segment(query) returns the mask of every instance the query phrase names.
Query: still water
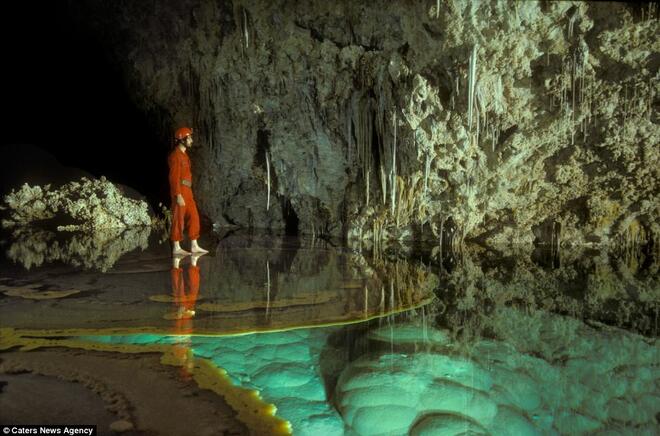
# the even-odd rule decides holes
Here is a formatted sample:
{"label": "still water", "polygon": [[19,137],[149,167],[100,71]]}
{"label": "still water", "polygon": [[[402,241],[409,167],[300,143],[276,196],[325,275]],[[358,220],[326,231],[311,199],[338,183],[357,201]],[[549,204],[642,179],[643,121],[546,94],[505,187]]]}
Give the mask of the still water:
{"label": "still water", "polygon": [[182,379],[196,380],[200,362],[210,363],[226,381],[226,398],[240,391],[254,394],[253,402],[230,401],[251,432],[272,431],[304,435],[607,434],[658,434],[660,415],[660,358],[657,340],[660,293],[657,257],[646,251],[521,251],[465,246],[459,253],[433,246],[342,246],[329,241],[246,234],[223,234],[209,256],[172,262],[166,244],[147,234],[112,238],[113,249],[80,236],[62,241],[33,234],[5,241],[5,272],[0,283],[2,327],[14,329],[17,344],[29,344],[28,337],[57,342],[57,337],[97,346],[157,348],[168,352]]}

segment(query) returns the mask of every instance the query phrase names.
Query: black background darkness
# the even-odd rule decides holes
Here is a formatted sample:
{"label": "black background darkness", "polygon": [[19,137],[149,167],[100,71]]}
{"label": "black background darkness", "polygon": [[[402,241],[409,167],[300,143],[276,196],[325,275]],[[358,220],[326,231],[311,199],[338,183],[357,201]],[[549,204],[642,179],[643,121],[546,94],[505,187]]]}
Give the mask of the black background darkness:
{"label": "black background darkness", "polygon": [[51,154],[64,166],[80,168],[98,177],[104,175],[111,181],[130,186],[147,197],[153,208],[160,202],[168,204],[167,155],[170,145],[161,143],[155,132],[151,131],[146,119],[135,107],[126,91],[119,69],[110,62],[96,37],[87,33],[74,22],[69,13],[69,0],[23,1],[3,2],[0,51],[3,60],[0,69],[3,111],[0,116],[1,146],[12,144],[33,144]]}

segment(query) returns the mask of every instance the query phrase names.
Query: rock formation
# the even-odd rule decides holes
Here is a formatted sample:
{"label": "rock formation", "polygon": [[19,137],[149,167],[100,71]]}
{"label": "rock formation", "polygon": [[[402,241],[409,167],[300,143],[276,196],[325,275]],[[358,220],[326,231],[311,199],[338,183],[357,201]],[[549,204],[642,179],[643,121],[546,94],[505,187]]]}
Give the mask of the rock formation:
{"label": "rock formation", "polygon": [[449,0],[433,2],[350,2],[234,1],[102,2],[90,0],[72,5],[72,13],[83,28],[100,36],[122,71],[139,107],[147,113],[163,138],[176,125],[193,124],[200,147],[194,152],[194,178],[201,209],[213,222],[364,239],[437,239],[453,243],[469,239],[490,243],[608,244],[613,243],[644,244],[657,239],[660,232],[658,186],[660,130],[658,126],[658,70],[660,47],[657,6],[594,2],[526,2]]}

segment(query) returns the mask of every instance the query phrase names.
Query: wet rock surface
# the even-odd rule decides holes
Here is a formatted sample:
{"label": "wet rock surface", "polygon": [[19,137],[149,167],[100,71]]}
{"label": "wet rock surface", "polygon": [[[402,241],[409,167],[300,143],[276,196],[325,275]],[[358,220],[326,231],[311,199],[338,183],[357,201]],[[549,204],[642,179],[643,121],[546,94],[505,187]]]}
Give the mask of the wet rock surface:
{"label": "wet rock surface", "polygon": [[199,388],[194,383],[182,379],[177,368],[163,366],[156,355],[134,357],[118,353],[86,352],[52,349],[29,352],[5,352],[1,354],[0,380],[6,383],[0,397],[0,418],[4,424],[90,424],[95,424],[99,434],[113,434],[136,435],[155,434],[170,435],[181,434],[230,435],[247,434],[247,429],[235,418],[235,413],[219,396]]}

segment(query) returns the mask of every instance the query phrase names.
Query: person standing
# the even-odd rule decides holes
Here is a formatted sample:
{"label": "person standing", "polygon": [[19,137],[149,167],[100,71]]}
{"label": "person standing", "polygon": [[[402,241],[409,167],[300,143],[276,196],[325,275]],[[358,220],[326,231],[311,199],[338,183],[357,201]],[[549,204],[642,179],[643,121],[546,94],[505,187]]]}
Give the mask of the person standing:
{"label": "person standing", "polygon": [[175,146],[168,158],[170,192],[172,203],[172,223],[170,236],[173,244],[172,252],[174,256],[180,256],[192,254],[182,248],[180,244],[183,238],[186,220],[187,224],[188,235],[191,240],[191,253],[208,253],[208,251],[199,246],[197,241],[200,234],[200,224],[198,210],[193,196],[191,164],[187,151],[193,146],[193,130],[188,127],[181,127],[174,132]]}

